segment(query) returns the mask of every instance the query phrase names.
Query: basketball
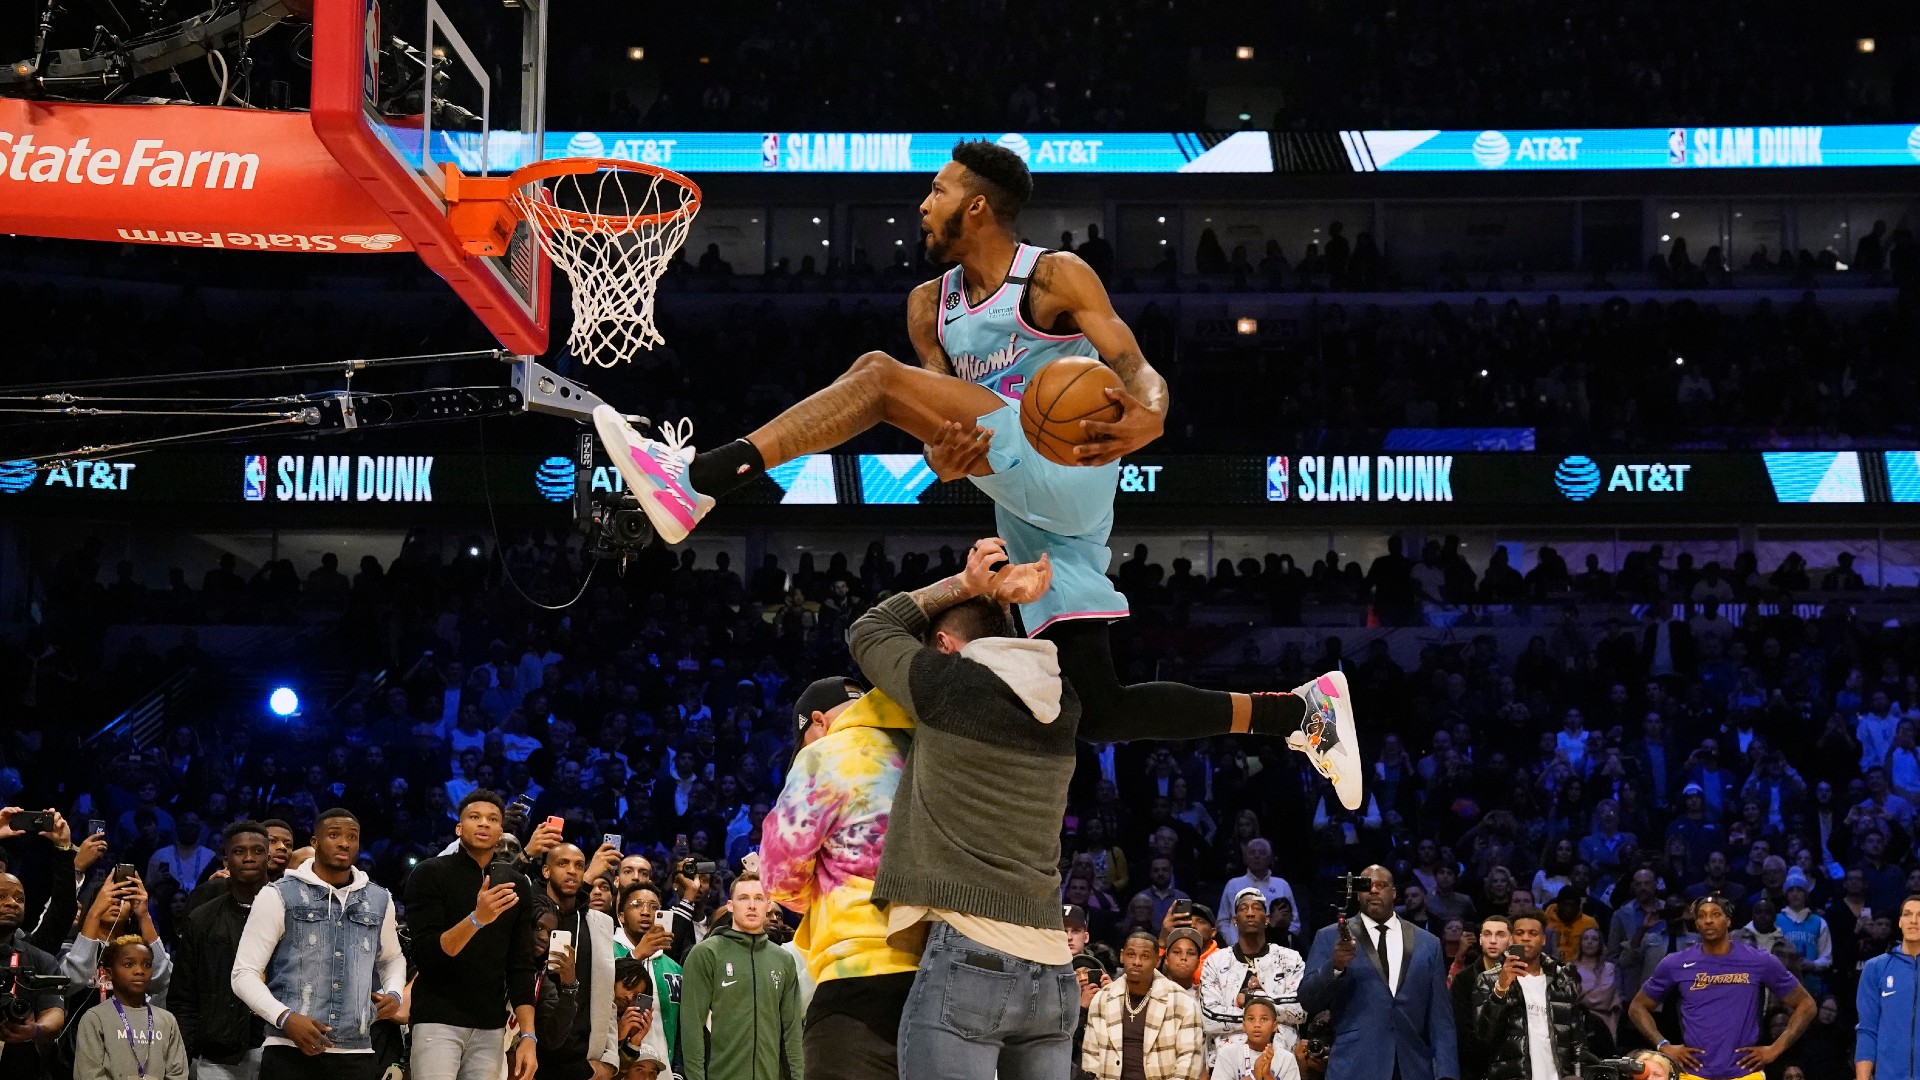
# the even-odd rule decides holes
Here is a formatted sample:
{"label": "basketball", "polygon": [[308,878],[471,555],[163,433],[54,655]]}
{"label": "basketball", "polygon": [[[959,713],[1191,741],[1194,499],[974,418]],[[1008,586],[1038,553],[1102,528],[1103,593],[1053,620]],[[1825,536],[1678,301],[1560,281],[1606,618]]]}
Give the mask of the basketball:
{"label": "basketball", "polygon": [[1064,357],[1047,365],[1027,384],[1020,408],[1020,420],[1026,439],[1047,459],[1061,465],[1075,466],[1083,464],[1072,456],[1073,447],[1087,440],[1080,424],[1084,421],[1117,421],[1123,413],[1119,405],[1106,397],[1107,388],[1122,389],[1124,384],[1114,370],[1094,357]]}

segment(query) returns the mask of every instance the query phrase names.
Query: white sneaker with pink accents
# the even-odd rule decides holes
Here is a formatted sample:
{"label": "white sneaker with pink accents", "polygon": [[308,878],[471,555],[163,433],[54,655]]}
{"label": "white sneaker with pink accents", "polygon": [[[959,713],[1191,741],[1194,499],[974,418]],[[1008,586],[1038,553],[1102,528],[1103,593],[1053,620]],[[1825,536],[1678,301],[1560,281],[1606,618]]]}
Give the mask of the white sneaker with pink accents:
{"label": "white sneaker with pink accents", "polygon": [[612,407],[600,404],[593,413],[596,434],[662,541],[670,545],[681,543],[705,515],[715,506],[715,500],[694,490],[685,474],[696,452],[691,444],[691,418],[660,425],[661,439],[644,438]]}
{"label": "white sneaker with pink accents", "polygon": [[1342,805],[1349,810],[1359,810],[1363,801],[1364,766],[1360,754],[1348,682],[1344,673],[1336,671],[1324,674],[1292,691],[1305,702],[1305,711],[1300,730],[1288,736],[1288,746],[1307,755],[1316,769],[1331,782]]}

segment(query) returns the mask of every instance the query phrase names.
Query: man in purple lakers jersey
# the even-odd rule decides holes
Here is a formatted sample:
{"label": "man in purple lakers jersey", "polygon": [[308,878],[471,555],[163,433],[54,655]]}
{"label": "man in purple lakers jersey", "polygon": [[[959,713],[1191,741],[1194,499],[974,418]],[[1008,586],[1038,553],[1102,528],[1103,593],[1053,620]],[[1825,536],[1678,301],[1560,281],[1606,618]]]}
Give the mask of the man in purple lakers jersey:
{"label": "man in purple lakers jersey", "polygon": [[[1016,222],[1033,189],[1026,163],[1013,151],[982,141],[958,143],[920,207],[928,255],[952,269],[914,289],[908,300],[908,329],[920,362],[916,367],[876,351],[863,354],[844,375],[744,438],[698,454],[690,444],[690,423],[662,425],[659,439],[643,437],[609,406],[595,410],[596,431],[664,542],[680,543],[722,495],[778,464],[830,449],[883,422],[925,442],[943,480],[965,476],[995,501],[998,531],[1013,562],[1028,563],[1049,556],[1053,588],[1020,611],[1028,634],[1055,644],[1060,668],[1079,692],[1083,710],[1126,738],[1148,737],[1167,716],[1186,718],[1192,738],[1239,731],[1282,735],[1331,781],[1343,806],[1361,805],[1363,772],[1345,676],[1330,672],[1289,693],[1232,694],[1161,682],[1121,686],[1113,666],[1108,623],[1129,611],[1106,575],[1119,458],[1157,439],[1164,427],[1169,392],[1088,264],[1069,251],[1049,251],[1019,242]],[[1111,393],[1123,414],[1113,422],[1085,422],[1087,441],[1074,449],[1080,466],[1051,463],[1028,445],[1017,418],[1018,400],[1034,373],[1061,356],[1097,357],[1117,371],[1126,390]]]}
{"label": "man in purple lakers jersey", "polygon": [[[1807,1030],[1818,1010],[1810,995],[1774,956],[1730,938],[1729,901],[1709,895],[1694,902],[1693,917],[1700,943],[1663,958],[1632,1001],[1628,1015],[1641,1034],[1680,1066],[1686,1080],[1764,1080],[1763,1071]],[[1770,990],[1792,1010],[1788,1027],[1777,1041],[1759,1044],[1763,991]],[[1661,1036],[1652,1011],[1669,992],[1678,993],[1683,1044],[1672,1044]]]}

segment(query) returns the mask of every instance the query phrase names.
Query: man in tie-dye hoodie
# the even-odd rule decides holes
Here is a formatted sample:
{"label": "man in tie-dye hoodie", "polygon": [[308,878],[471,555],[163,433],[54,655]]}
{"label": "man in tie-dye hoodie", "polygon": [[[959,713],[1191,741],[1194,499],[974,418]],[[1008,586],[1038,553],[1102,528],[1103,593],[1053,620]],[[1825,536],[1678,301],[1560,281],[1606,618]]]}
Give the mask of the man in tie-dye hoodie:
{"label": "man in tie-dye hoodie", "polygon": [[887,917],[871,900],[895,791],[905,765],[911,718],[879,690],[863,694],[850,678],[816,680],[799,696],[794,717],[797,752],[784,787],[762,828],[761,874],[775,903],[805,914],[793,940],[817,986],[804,1021],[803,1050],[806,1074],[861,1080],[896,1080],[898,1073],[896,1042],[901,1012],[914,979],[920,957],[889,946]]}

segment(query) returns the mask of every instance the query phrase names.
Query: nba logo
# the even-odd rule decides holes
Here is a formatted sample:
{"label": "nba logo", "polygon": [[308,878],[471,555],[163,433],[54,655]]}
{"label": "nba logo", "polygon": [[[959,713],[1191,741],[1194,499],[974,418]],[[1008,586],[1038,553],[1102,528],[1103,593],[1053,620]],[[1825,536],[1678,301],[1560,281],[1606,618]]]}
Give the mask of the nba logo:
{"label": "nba logo", "polygon": [[368,102],[377,101],[379,94],[379,67],[383,42],[381,31],[382,19],[378,0],[368,0],[364,28],[364,52],[362,68],[363,95]]}
{"label": "nba logo", "polygon": [[1668,162],[1670,166],[1683,166],[1687,165],[1686,128],[1670,128],[1668,135],[1667,145],[1668,153]]}
{"label": "nba logo", "polygon": [[1266,481],[1266,497],[1268,502],[1283,502],[1289,500],[1290,478],[1290,459],[1286,456],[1269,456],[1267,460]]}
{"label": "nba logo", "polygon": [[265,501],[267,481],[267,458],[263,455],[254,455],[246,458],[244,469],[243,490],[243,500],[255,502]]}
{"label": "nba logo", "polygon": [[773,170],[778,168],[780,144],[780,137],[778,133],[770,132],[763,134],[761,148],[762,159],[761,163],[763,170]]}

